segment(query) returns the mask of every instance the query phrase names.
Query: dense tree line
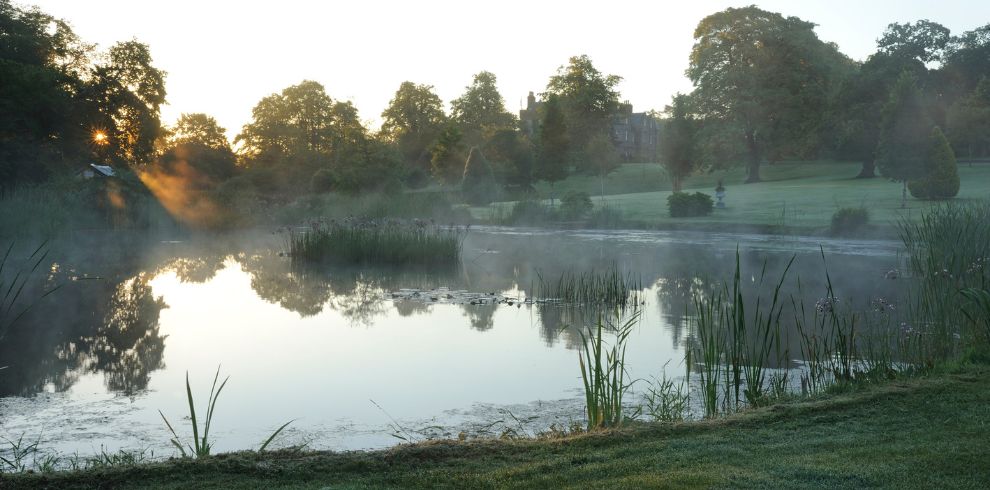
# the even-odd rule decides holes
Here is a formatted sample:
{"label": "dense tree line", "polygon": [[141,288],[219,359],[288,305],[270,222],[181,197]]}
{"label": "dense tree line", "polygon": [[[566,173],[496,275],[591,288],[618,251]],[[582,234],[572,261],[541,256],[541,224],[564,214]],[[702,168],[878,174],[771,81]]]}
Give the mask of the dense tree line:
{"label": "dense tree line", "polygon": [[[214,118],[205,114],[183,114],[171,128],[160,123],[160,108],[165,102],[165,73],[154,66],[149,47],[135,40],[120,42],[101,52],[77,37],[67,24],[40,11],[0,0],[0,188],[42,182],[93,163],[183,176],[188,185],[229,198],[248,189],[269,199],[290,198],[302,192],[359,192],[436,184],[442,189],[471,188],[469,199],[476,204],[497,197],[497,188],[526,193],[535,181],[557,182],[574,173],[604,176],[619,164],[612,126],[621,111],[618,75],[601,73],[587,56],[573,56],[551,76],[540,98],[534,125],[524,131],[517,116],[507,110],[494,73],[478,72],[448,108],[430,85],[403,81],[383,112],[379,130],[368,128],[350,102],[335,100],[321,83],[307,80],[260,99],[252,109],[252,118],[230,143]],[[695,85],[692,93],[676,95],[664,113],[659,158],[676,190],[692,172],[744,165],[749,183],[759,181],[762,164],[785,159],[833,158],[863,162],[859,177],[881,174],[925,195],[933,187],[913,182],[935,173],[935,160],[990,157],[990,25],[954,36],[946,27],[927,20],[890,26],[878,39],[876,52],[862,62],[852,60],[814,33],[814,23],[749,6],[713,13],[698,24],[686,74]]]}

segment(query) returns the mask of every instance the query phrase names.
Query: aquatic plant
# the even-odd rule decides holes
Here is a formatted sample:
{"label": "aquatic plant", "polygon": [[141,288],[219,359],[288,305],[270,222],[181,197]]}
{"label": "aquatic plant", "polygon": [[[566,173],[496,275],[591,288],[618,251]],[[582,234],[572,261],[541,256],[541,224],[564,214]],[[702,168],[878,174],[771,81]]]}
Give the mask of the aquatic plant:
{"label": "aquatic plant", "polygon": [[[210,455],[213,443],[208,436],[213,419],[217,401],[230,376],[228,376],[218,385],[220,368],[218,366],[208,399],[205,415],[205,423],[203,428],[202,437],[200,437],[199,426],[194,400],[187,371],[186,376],[186,391],[189,408],[189,417],[191,421],[193,436],[192,443],[184,445],[173,427],[163,413],[159,410],[161,416],[172,436],[170,443],[179,450],[182,457],[205,457]],[[280,433],[293,421],[289,421],[281,426],[262,443],[259,452],[263,452],[279,433]]]}
{"label": "aquatic plant", "polygon": [[[624,420],[623,407],[623,399],[631,384],[626,382],[625,356],[627,341],[635,323],[639,318],[639,312],[635,312],[623,324],[618,324],[622,315],[616,312],[614,321],[602,318],[601,314],[595,327],[579,332],[583,346],[583,352],[579,352],[579,363],[585,395],[588,430],[620,426]],[[607,347],[604,339],[606,329],[614,332],[614,339],[611,345]]]}
{"label": "aquatic plant", "polygon": [[4,338],[8,329],[20,319],[38,301],[55,292],[61,286],[56,286],[48,289],[37,298],[25,304],[21,301],[24,290],[31,278],[40,268],[48,256],[47,242],[42,242],[27,259],[26,267],[11,271],[11,254],[15,245],[12,241],[0,259],[0,341]]}
{"label": "aquatic plant", "polygon": [[608,270],[600,271],[592,270],[578,274],[571,271],[565,272],[554,280],[547,279],[537,270],[537,280],[533,287],[534,295],[538,300],[550,300],[573,306],[589,306],[596,305],[623,308],[630,304],[639,304],[639,293],[642,288],[641,280],[630,274],[623,274],[614,262]]}
{"label": "aquatic plant", "polygon": [[[768,306],[764,306],[762,297],[756,296],[751,319],[747,314],[741,278],[740,255],[736,250],[736,265],[731,288],[724,283],[704,296],[695,296],[695,309],[696,343],[687,353],[689,370],[694,366],[699,377],[699,384],[706,416],[711,417],[730,408],[738,408],[743,399],[751,405],[759,403],[765,398],[768,390],[775,386],[774,391],[780,391],[780,386],[787,384],[785,374],[778,374],[770,384],[767,379],[767,368],[774,353],[778,362],[786,362],[786,350],[782,350],[781,331],[781,318],[784,303],[781,296],[781,288],[794,261],[794,257],[788,262],[777,283]],[[761,289],[767,278],[767,268],[764,262],[757,290]]]}
{"label": "aquatic plant", "polygon": [[690,405],[690,399],[688,385],[683,381],[676,383],[664,373],[652,379],[643,396],[643,414],[649,417],[653,422],[670,423],[682,421]]}
{"label": "aquatic plant", "polygon": [[398,265],[452,265],[459,260],[464,234],[463,229],[442,227],[432,223],[416,220],[410,222],[393,220],[333,220],[327,223],[315,222],[309,230],[299,233],[290,233],[287,240],[288,252],[293,261],[318,262],[391,264]]}
{"label": "aquatic plant", "polygon": [[947,204],[934,207],[925,212],[919,221],[913,222],[905,220],[900,223],[900,234],[909,254],[908,267],[912,277],[908,308],[913,330],[927,337],[924,363],[930,364],[959,354],[961,347],[976,341],[982,341],[984,336],[978,322],[972,322],[965,314],[965,307],[970,300],[959,291],[970,289],[985,290],[990,288],[990,228],[990,202],[977,204]]}

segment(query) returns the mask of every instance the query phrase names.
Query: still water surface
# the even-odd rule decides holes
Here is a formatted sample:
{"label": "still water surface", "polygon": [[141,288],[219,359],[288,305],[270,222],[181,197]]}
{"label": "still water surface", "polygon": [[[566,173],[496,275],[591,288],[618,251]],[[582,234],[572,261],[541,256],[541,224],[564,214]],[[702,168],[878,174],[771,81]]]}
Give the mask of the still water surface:
{"label": "still water surface", "polygon": [[745,280],[756,281],[764,262],[773,279],[792,256],[797,256],[787,291],[795,294],[797,276],[809,299],[825,294],[821,246],[840,298],[896,298],[897,283],[884,275],[898,266],[898,243],[705,233],[624,231],[606,232],[481,228],[467,233],[461,268],[449,270],[297,269],[279,254],[283,240],[276,235],[160,240],[81,237],[72,243],[79,247],[52,260],[49,280],[67,285],[29,314],[0,347],[0,401],[0,436],[38,438],[45,449],[84,454],[121,448],[154,450],[156,455],[172,454],[160,409],[184,438],[190,432],[184,382],[187,371],[201,411],[218,365],[230,379],[219,400],[212,433],[218,451],[255,448],[282,422],[293,420],[280,445],[306,444],[315,449],[378,448],[425,437],[498,434],[509,431],[530,433],[584,421],[577,358],[578,328],[595,321],[596,313],[540,304],[469,304],[475,298],[526,298],[537,278],[616,266],[642,280],[641,316],[626,353],[630,380],[684,372],[683,347],[692,339],[686,312],[693,294],[731,277],[738,245]]}

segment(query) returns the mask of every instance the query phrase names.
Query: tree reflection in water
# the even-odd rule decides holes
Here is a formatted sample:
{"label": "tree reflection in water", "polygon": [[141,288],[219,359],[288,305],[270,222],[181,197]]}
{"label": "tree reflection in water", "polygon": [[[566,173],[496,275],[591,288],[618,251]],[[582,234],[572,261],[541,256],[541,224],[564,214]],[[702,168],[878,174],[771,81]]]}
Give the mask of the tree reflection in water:
{"label": "tree reflection in water", "polygon": [[26,396],[45,391],[62,392],[72,387],[83,373],[101,373],[104,377],[104,384],[109,391],[131,395],[147,388],[151,372],[163,368],[165,341],[159,330],[160,311],[167,306],[161,298],[152,295],[148,274],[141,273],[118,283],[105,279],[66,282],[67,286],[38,304],[11,333],[0,347],[0,358],[8,367],[0,378],[0,396]]}

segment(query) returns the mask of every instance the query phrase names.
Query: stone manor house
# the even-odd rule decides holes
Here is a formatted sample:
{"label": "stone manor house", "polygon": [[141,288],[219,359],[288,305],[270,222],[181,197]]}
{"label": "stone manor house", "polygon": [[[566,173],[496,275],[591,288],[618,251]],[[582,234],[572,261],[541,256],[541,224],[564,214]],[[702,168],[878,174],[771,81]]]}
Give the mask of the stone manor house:
{"label": "stone manor house", "polygon": [[[660,120],[648,112],[633,112],[633,107],[629,102],[619,104],[619,110],[613,118],[611,135],[612,141],[622,160],[626,162],[658,162],[658,157],[660,133]],[[519,110],[519,117],[522,130],[531,136],[535,136],[539,123],[539,108],[543,103],[538,101],[533,92],[529,92],[525,109]]]}

